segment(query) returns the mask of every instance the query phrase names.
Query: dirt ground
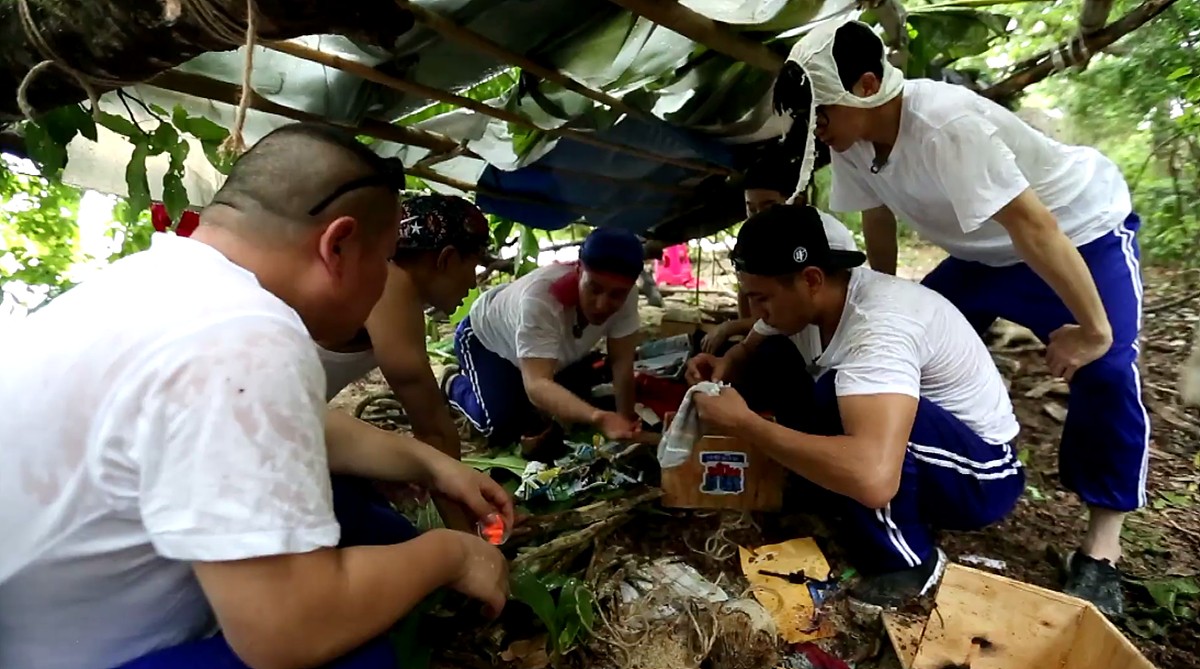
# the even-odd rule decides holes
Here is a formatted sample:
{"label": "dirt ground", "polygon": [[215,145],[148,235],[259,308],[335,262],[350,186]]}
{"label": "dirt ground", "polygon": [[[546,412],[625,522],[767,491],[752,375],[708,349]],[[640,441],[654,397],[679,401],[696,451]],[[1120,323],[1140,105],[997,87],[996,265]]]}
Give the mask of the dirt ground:
{"label": "dirt ground", "polygon": [[[1179,604],[1170,613],[1158,606],[1143,583],[1171,577],[1200,577],[1200,411],[1180,408],[1176,388],[1179,366],[1189,353],[1192,330],[1200,319],[1200,272],[1148,268],[1145,272],[1145,306],[1142,365],[1145,401],[1153,424],[1148,486],[1149,505],[1129,516],[1124,533],[1125,558],[1120,565],[1125,575],[1128,615],[1117,624],[1159,669],[1193,669],[1200,666],[1200,632],[1195,609],[1200,601],[1194,594],[1180,594]],[[1003,562],[1002,575],[1053,589],[1059,588],[1058,559],[1076,547],[1086,525],[1084,511],[1076,498],[1063,488],[1058,475],[1057,444],[1066,408],[1065,386],[1050,378],[1042,358],[1042,347],[1019,331],[1000,329],[989,343],[1004,375],[1011,383],[1011,393],[1022,428],[1021,456],[1027,465],[1027,490],[1010,519],[980,532],[944,535],[943,546],[952,560],[975,555]],[[737,558],[704,549],[705,543],[725,521],[711,514],[660,513],[628,524],[610,540],[642,555],[680,554],[709,578],[737,574]],[[732,280],[723,264],[703,265],[698,273],[706,282],[703,292],[668,296],[668,308],[700,297],[706,314],[732,307]],[[755,517],[759,528],[727,532],[729,541],[780,540],[807,531],[823,535],[824,530],[809,519]],[[939,253],[918,247],[902,251],[902,274],[916,279],[937,264]],[[340,395],[334,403],[351,410],[362,398],[385,387],[377,372]],[[591,665],[576,658],[573,666]]]}

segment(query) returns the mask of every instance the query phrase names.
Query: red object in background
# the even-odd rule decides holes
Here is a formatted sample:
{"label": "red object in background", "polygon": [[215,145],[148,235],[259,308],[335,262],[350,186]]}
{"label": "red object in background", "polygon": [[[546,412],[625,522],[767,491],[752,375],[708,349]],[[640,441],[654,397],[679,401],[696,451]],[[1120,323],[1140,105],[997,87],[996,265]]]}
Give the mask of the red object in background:
{"label": "red object in background", "polygon": [[[166,232],[172,228],[173,223],[163,203],[153,203],[151,207],[151,219],[154,229],[158,232]],[[200,220],[198,213],[190,210],[185,210],[179,223],[174,227],[174,231],[178,236],[188,237],[195,231],[199,224]]]}
{"label": "red object in background", "polygon": [[654,411],[658,416],[662,417],[669,413],[677,411],[688,389],[686,382],[671,379],[667,379],[644,373],[635,373],[635,394],[637,401]]}

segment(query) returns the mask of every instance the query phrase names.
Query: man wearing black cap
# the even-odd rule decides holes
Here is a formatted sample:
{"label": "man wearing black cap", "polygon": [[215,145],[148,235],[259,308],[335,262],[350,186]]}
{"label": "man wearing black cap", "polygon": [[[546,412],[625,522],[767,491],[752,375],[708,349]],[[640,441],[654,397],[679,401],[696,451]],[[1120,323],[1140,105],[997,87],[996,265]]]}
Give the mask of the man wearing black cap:
{"label": "man wearing black cap", "polygon": [[[494,288],[481,295],[457,329],[454,348],[462,370],[444,382],[451,405],[462,412],[476,429],[498,444],[521,438],[530,405],[564,422],[590,424],[612,439],[630,437],[640,424],[635,418],[633,365],[638,328],[637,293],[632,290],[643,267],[643,246],[634,234],[619,229],[599,228],[590,233],[581,248],[579,262],[542,267],[511,283]],[[617,406],[616,412],[597,409],[555,380],[556,375],[591,352],[601,339],[607,339],[607,353],[612,370]]]}
{"label": "man wearing black cap", "polygon": [[[814,208],[780,204],[746,221],[731,256],[743,287],[762,320],[756,332],[788,334],[805,357],[816,380],[803,431],[765,420],[751,411],[738,393],[729,387],[718,396],[695,396],[700,416],[708,427],[751,440],[778,462],[810,482],[836,494],[856,561],[867,578],[851,594],[860,603],[888,609],[927,592],[939,579],[947,558],[933,543],[932,529],[974,530],[999,520],[1010,512],[1024,487],[1023,469],[1011,445],[1019,430],[1005,386],[985,346],[959,311],[942,296],[918,284],[860,267],[866,257],[858,251],[831,250]],[[692,364],[692,375],[729,381],[747,353],[742,343],[723,358],[699,357]]]}

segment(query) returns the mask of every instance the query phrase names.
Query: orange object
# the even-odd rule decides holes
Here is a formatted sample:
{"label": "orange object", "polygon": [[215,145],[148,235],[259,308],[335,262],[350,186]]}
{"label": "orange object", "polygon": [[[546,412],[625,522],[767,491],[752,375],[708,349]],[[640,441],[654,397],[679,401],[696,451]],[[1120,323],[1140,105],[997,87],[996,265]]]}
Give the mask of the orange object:
{"label": "orange object", "polygon": [[492,545],[497,546],[504,544],[509,537],[509,529],[503,517],[497,513],[492,513],[485,518],[477,522],[477,531],[480,537]]}

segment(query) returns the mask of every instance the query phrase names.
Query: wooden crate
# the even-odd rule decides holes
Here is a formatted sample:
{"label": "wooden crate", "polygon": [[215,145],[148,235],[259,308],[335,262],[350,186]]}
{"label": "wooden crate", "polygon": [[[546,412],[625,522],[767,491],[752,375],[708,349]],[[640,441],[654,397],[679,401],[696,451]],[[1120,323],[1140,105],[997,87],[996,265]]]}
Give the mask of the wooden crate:
{"label": "wooden crate", "polygon": [[[671,508],[698,509],[731,509],[745,511],[779,511],[782,507],[786,469],[751,445],[737,438],[709,435],[698,440],[688,461],[684,465],[662,470],[663,506]],[[666,417],[667,426],[673,414]]]}
{"label": "wooden crate", "polygon": [[1125,636],[1088,602],[1068,595],[959,565],[949,565],[936,597],[936,613],[927,619],[896,614],[885,614],[884,623],[904,669],[943,669],[947,667],[967,667],[977,669],[1155,669]]}

